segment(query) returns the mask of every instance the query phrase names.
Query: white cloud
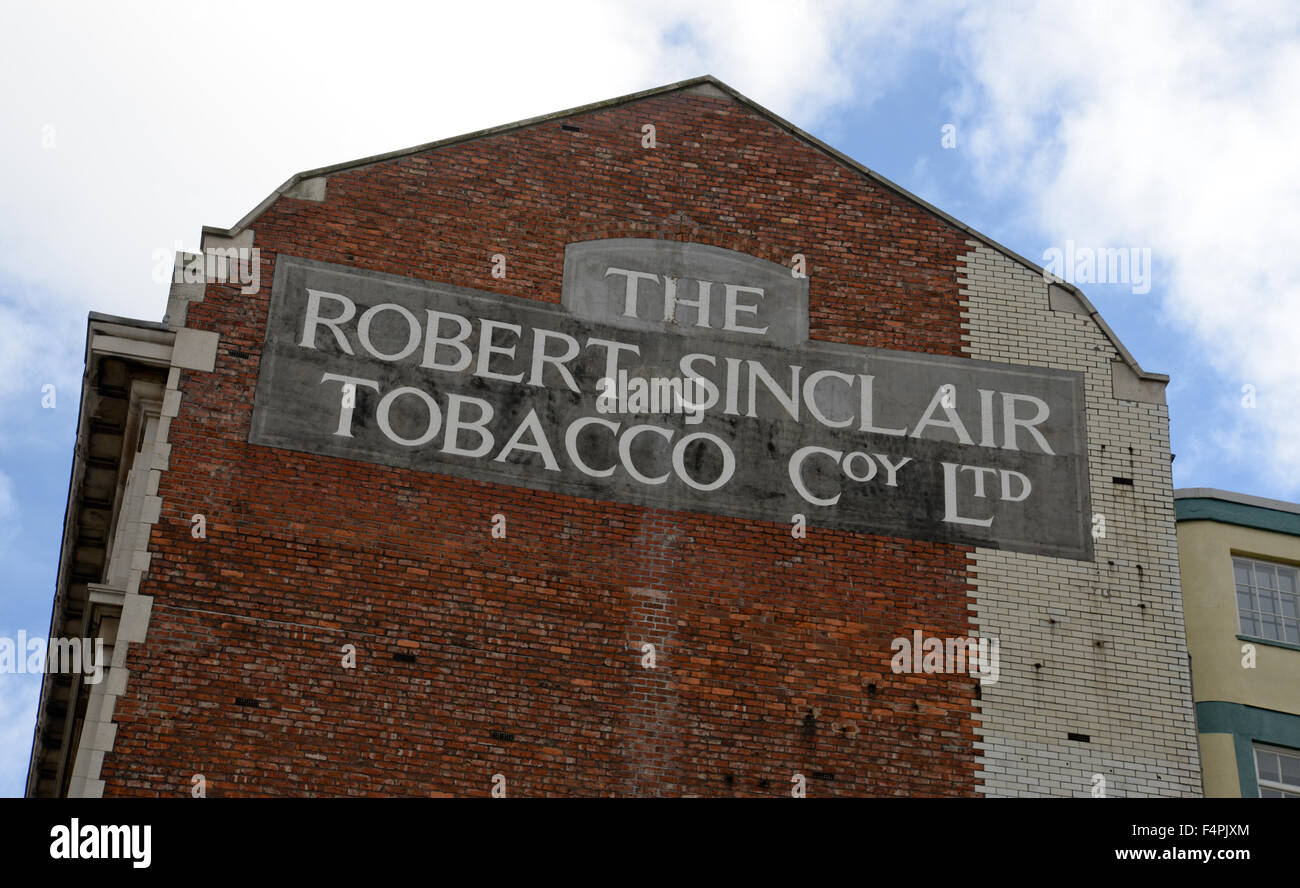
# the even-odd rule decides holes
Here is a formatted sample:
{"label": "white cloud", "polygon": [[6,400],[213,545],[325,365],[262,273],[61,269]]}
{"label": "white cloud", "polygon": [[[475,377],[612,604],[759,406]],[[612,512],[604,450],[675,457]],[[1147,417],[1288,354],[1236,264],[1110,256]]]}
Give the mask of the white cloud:
{"label": "white cloud", "polygon": [[[0,95],[0,117],[7,135],[0,152],[0,268],[63,294],[74,307],[149,318],[162,316],[166,285],[152,281],[155,249],[196,248],[200,225],[230,226],[294,172],[472,131],[709,72],[807,126],[853,92],[853,75],[878,90],[903,47],[896,34],[906,21],[893,3],[865,13],[846,3],[735,2],[716,4],[671,0],[663,4],[583,2],[557,9],[548,4],[368,4],[365,17],[349,6],[321,3],[306,17],[293,7],[248,2],[67,7],[35,3],[9,10],[11,40],[0,63],[6,82],[23,84]],[[872,41],[880,44],[867,54],[854,51]]]}
{"label": "white cloud", "polygon": [[[969,86],[953,104],[961,142],[987,191],[1020,198],[1035,223],[1057,243],[1152,247],[1164,309],[1233,391],[1255,384],[1258,408],[1244,412],[1225,397],[1203,399],[1213,413],[1179,464],[1212,466],[1216,459],[1266,459],[1278,496],[1300,493],[1300,411],[1290,407],[1300,379],[1294,342],[1300,316],[1300,182],[1293,156],[1300,141],[1300,41],[1293,4],[1074,3],[928,4],[826,2],[639,2],[416,4],[314,4],[309,15],[292,6],[235,0],[220,3],[22,4],[6,9],[0,97],[0,282],[0,384],[0,399],[35,395],[47,380],[59,383],[60,406],[74,403],[88,309],[156,320],[165,306],[166,284],[153,281],[154,251],[197,247],[200,225],[231,225],[294,172],[554,111],[709,72],[804,128],[834,127],[833,111],[847,102],[868,103],[892,88],[908,54],[925,43],[954,49],[953,62]],[[35,703],[34,686],[0,676],[0,787],[22,786]],[[0,529],[18,519],[10,479],[0,473]],[[922,162],[914,170],[925,188],[928,172]]]}
{"label": "white cloud", "polygon": [[[30,287],[11,286],[0,293],[0,403],[12,398],[25,398],[29,406],[40,405],[44,385],[54,385],[54,406],[76,409],[84,353],[85,333],[85,315],[61,310],[62,306],[34,296]],[[7,424],[0,428],[0,444],[8,439],[14,430]],[[11,416],[20,409],[16,406],[4,411]]]}
{"label": "white cloud", "polygon": [[318,3],[305,17],[296,7],[239,0],[224,3],[31,4],[6,10],[7,49],[0,57],[0,76],[19,87],[0,92],[0,392],[0,401],[52,380],[77,384],[87,310],[157,320],[165,309],[167,284],[154,280],[156,250],[197,249],[201,225],[230,226],[295,172],[473,131],[710,72],[802,126],[813,126],[840,100],[884,91],[905,50],[914,17],[898,0],[864,9],[847,2],[627,2],[423,4],[367,3],[365,16],[346,3]]}
{"label": "white cloud", "polygon": [[[155,250],[197,249],[201,225],[230,226],[296,171],[398,149],[710,73],[806,129],[819,124],[839,102],[883,94],[905,55],[916,15],[900,0],[873,5],[745,0],[707,4],[689,0],[551,3],[397,4],[371,0],[360,15],[354,4],[320,2],[310,7],[233,0],[219,3],[17,4],[6,9],[0,75],[9,87],[0,91],[0,411],[56,382],[60,407],[76,410],[87,310],[155,320],[164,314],[167,284],[154,280]],[[22,788],[36,698],[29,687],[0,676],[0,787]],[[0,474],[0,530],[11,488]]]}
{"label": "white cloud", "polygon": [[974,8],[960,22],[962,54],[971,72],[971,87],[956,105],[974,133],[969,141],[984,186],[993,191],[1019,191],[1031,216],[1057,243],[1151,247],[1155,263],[1155,288],[1164,294],[1162,308],[1189,337],[1189,352],[1202,354],[1227,392],[1252,383],[1259,393],[1255,412],[1229,401],[1198,418],[1194,450],[1213,445],[1255,462],[1255,469],[1282,497],[1300,494],[1300,414],[1289,403],[1300,382],[1295,340],[1300,320],[1300,181],[1294,158],[1300,139],[1300,106],[1293,95],[1300,78],[1300,36],[1293,4],[1084,3],[1082,4],[1004,4]]}
{"label": "white cloud", "polygon": [[938,48],[968,87],[954,104],[961,149],[990,193],[1021,198],[1030,219],[1056,243],[1152,247],[1163,307],[1230,391],[1252,382],[1259,392],[1257,413],[1218,412],[1206,422],[1264,452],[1279,492],[1300,492],[1300,411],[1287,409],[1300,377],[1290,340],[1300,312],[1300,182],[1291,159],[1300,136],[1300,106],[1291,95],[1300,75],[1297,14],[1287,3],[1188,6],[1177,2],[1060,4],[857,3],[699,2],[429,5],[371,2],[362,17],[343,4],[320,3],[308,17],[289,7],[238,0],[224,3],[94,5],[25,4],[8,10],[0,76],[21,87],[0,92],[0,274],[22,287],[0,286],[0,399],[54,378],[76,385],[86,310],[156,319],[164,312],[166,284],[153,281],[154,251],[196,247],[201,224],[231,225],[293,172],[453,135],[710,72],[796,123],[834,136],[836,109],[888,93],[916,50]]}

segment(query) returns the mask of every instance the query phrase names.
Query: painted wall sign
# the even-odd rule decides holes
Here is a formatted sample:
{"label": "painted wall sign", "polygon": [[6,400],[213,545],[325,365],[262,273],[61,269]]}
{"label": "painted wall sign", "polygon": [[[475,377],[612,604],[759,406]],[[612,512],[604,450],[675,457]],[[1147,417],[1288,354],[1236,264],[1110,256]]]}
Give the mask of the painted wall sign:
{"label": "painted wall sign", "polygon": [[251,443],[632,504],[788,523],[802,513],[809,525],[1091,559],[1082,373],[821,343],[807,338],[807,283],[780,266],[717,247],[621,238],[570,245],[560,305],[419,281],[280,255],[277,262],[250,435]]}

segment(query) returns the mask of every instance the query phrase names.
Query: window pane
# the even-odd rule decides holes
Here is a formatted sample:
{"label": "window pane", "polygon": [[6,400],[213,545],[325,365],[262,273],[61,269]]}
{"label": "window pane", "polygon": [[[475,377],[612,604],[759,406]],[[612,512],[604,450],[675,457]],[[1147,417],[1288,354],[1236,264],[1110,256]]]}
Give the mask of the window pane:
{"label": "window pane", "polygon": [[1298,787],[1300,787],[1300,758],[1293,756],[1283,755],[1279,757],[1281,765],[1281,782]]}
{"label": "window pane", "polygon": [[1297,572],[1293,570],[1279,569],[1278,573],[1279,577],[1279,588],[1291,594],[1295,594],[1297,589]]}
{"label": "window pane", "polygon": [[1286,642],[1293,644],[1300,644],[1300,624],[1293,622],[1288,622],[1285,624]]}
{"label": "window pane", "polygon": [[1256,754],[1258,774],[1259,779],[1277,782],[1280,777],[1276,754],[1257,749]]}
{"label": "window pane", "polygon": [[1261,617],[1260,625],[1262,638],[1273,640],[1282,640],[1279,621],[1275,618],[1266,615]]}
{"label": "window pane", "polygon": [[1285,796],[1282,792],[1264,787],[1260,787],[1259,792],[1261,798],[1284,798]]}
{"label": "window pane", "polygon": [[1298,612],[1300,609],[1300,600],[1293,596],[1283,596],[1281,599],[1281,612],[1284,617],[1291,619],[1295,619],[1300,616]]}
{"label": "window pane", "polygon": [[1241,630],[1243,634],[1259,637],[1260,635],[1259,624],[1253,615],[1249,614],[1242,614],[1241,619]]}
{"label": "window pane", "polygon": [[1234,559],[1234,573],[1236,582],[1240,584],[1250,585],[1252,582],[1251,568],[1249,562]]}
{"label": "window pane", "polygon": [[1259,611],[1264,614],[1275,615],[1280,613],[1280,606],[1278,600],[1277,593],[1271,590],[1261,590],[1259,594]]}
{"label": "window pane", "polygon": [[1277,584],[1274,569],[1270,566],[1259,564],[1255,564],[1255,574],[1256,580],[1255,585],[1261,589],[1267,588],[1271,589],[1276,588]]}

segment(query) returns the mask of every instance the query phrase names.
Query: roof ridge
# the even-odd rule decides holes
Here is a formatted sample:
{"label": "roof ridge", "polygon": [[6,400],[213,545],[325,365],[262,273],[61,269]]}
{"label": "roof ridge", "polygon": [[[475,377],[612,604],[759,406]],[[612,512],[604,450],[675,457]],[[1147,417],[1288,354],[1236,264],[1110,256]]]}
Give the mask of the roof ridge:
{"label": "roof ridge", "polygon": [[[797,138],[939,218],[977,240],[1047,279],[1047,272],[1043,267],[968,225],[791,123],[712,75],[706,74],[621,96],[381,154],[374,155],[296,173],[229,229],[203,226],[201,235],[225,238],[235,238],[276,201],[304,181],[346,170],[356,169],[456,144],[626,104],[644,99],[705,85],[714,87]],[[1082,292],[1072,283],[1052,277],[1051,282],[1065,289],[1078,298],[1088,314],[1116,349],[1124,363],[1141,379],[1163,383],[1168,382],[1169,376],[1144,370]]]}

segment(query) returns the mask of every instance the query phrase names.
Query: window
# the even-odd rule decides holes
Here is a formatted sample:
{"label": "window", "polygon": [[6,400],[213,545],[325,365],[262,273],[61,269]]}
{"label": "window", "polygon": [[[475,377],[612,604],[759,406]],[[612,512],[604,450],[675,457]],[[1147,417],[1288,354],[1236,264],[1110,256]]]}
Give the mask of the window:
{"label": "window", "polygon": [[1259,792],[1260,798],[1300,798],[1300,751],[1258,746],[1254,746]]}
{"label": "window", "polygon": [[1252,637],[1300,645],[1300,587],[1297,568],[1251,559],[1234,557],[1233,562],[1238,613],[1241,633]]}

